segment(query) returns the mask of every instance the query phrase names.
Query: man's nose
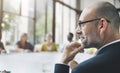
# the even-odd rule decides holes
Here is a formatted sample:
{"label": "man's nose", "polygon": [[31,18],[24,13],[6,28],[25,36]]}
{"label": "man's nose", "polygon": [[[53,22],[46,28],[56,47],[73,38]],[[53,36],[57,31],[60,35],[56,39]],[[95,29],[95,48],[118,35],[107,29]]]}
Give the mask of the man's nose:
{"label": "man's nose", "polygon": [[82,34],[82,32],[79,26],[78,25],[75,31],[76,31],[76,34]]}

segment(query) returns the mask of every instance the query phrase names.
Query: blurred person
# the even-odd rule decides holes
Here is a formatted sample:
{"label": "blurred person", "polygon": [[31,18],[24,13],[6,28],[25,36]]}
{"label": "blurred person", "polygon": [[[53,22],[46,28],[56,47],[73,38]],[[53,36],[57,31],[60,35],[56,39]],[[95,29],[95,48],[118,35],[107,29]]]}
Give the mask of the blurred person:
{"label": "blurred person", "polygon": [[67,45],[72,42],[73,42],[73,38],[74,34],[70,32],[69,32],[67,36],[67,41],[65,41],[63,45],[60,47],[60,51],[63,52],[63,51],[66,46]]}
{"label": "blurred person", "polygon": [[0,72],[1,73],[12,73],[9,71],[4,70]]}
{"label": "blurred person", "polygon": [[45,42],[44,42],[41,44],[40,51],[57,51],[57,47],[55,43],[53,42],[52,41],[52,34],[48,33],[45,37]]}
{"label": "blurred person", "polygon": [[[76,61],[75,63],[74,61],[74,66],[71,72],[72,73],[120,73],[120,53],[120,32],[119,34],[120,19],[119,14],[117,10],[114,5],[110,4],[112,3],[101,1],[103,2],[100,2],[93,4],[89,6],[83,10],[79,19],[79,23],[76,29],[76,32],[79,36],[81,40],[81,43],[77,42],[74,42],[68,45],[65,49],[63,53],[63,58],[62,56],[61,64],[56,64],[55,67],[55,72],[53,73],[69,73],[69,64],[79,52],[85,48],[89,48],[94,47],[98,49],[96,53],[96,55],[89,59],[77,65]],[[76,67],[75,65],[76,63]]]}
{"label": "blurred person", "polygon": [[68,42],[72,42],[73,40],[73,35],[74,37],[73,33],[69,32],[69,33],[67,37]]}
{"label": "blurred person", "polygon": [[5,51],[5,49],[3,44],[0,40],[0,53],[4,51]]}
{"label": "blurred person", "polygon": [[27,37],[28,39],[27,34],[28,33],[23,33],[20,38],[20,39],[16,44],[16,50],[19,52],[33,52],[34,50],[34,46],[30,43],[27,41]]}
{"label": "blurred person", "polygon": [[3,42],[1,41],[2,35],[2,33],[0,33],[0,54],[4,52],[5,54],[6,52],[6,50],[5,50]]}

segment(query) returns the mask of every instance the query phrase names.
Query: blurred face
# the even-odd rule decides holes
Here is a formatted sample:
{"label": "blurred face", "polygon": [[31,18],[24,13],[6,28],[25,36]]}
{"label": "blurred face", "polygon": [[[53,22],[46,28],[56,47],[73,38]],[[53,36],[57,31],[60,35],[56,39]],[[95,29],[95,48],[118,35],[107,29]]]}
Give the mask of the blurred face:
{"label": "blurred face", "polygon": [[27,42],[25,41],[27,41],[27,37],[28,36],[25,35],[21,36],[21,41]]}
{"label": "blurred face", "polygon": [[73,37],[70,35],[68,35],[68,41],[70,41],[71,42]]}
{"label": "blurred face", "polygon": [[53,35],[50,34],[46,35],[46,41],[52,41],[52,36]]}
{"label": "blurred face", "polygon": [[94,13],[87,9],[85,9],[82,13],[79,19],[79,22],[77,23],[79,23],[76,29],[76,33],[77,33],[81,41],[84,48],[96,47],[97,48],[98,47],[100,43],[100,39],[99,32],[97,28],[97,25],[100,19],[94,17]]}

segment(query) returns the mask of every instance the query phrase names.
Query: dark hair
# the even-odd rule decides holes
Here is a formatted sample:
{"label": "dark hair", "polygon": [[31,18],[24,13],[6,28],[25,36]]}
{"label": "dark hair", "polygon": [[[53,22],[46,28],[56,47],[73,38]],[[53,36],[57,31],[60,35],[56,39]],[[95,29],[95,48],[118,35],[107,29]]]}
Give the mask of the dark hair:
{"label": "dark hair", "polygon": [[73,37],[73,33],[69,32],[69,34],[72,38]]}
{"label": "dark hair", "polygon": [[96,11],[97,17],[103,17],[109,20],[110,21],[112,26],[116,28],[115,29],[119,31],[120,21],[119,13],[118,12],[114,5],[110,4],[112,3],[106,2],[101,2],[97,4]]}

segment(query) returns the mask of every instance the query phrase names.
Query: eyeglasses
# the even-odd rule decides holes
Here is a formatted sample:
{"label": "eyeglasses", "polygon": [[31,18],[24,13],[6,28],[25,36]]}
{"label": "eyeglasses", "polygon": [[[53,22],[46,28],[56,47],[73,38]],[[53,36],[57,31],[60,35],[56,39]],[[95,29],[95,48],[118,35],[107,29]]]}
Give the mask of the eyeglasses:
{"label": "eyeglasses", "polygon": [[[102,19],[100,18],[95,18],[97,19],[86,20],[88,21],[80,22],[78,24],[81,29],[82,27],[82,25],[86,23],[98,20]],[[111,22],[107,19],[105,20],[109,23]]]}

